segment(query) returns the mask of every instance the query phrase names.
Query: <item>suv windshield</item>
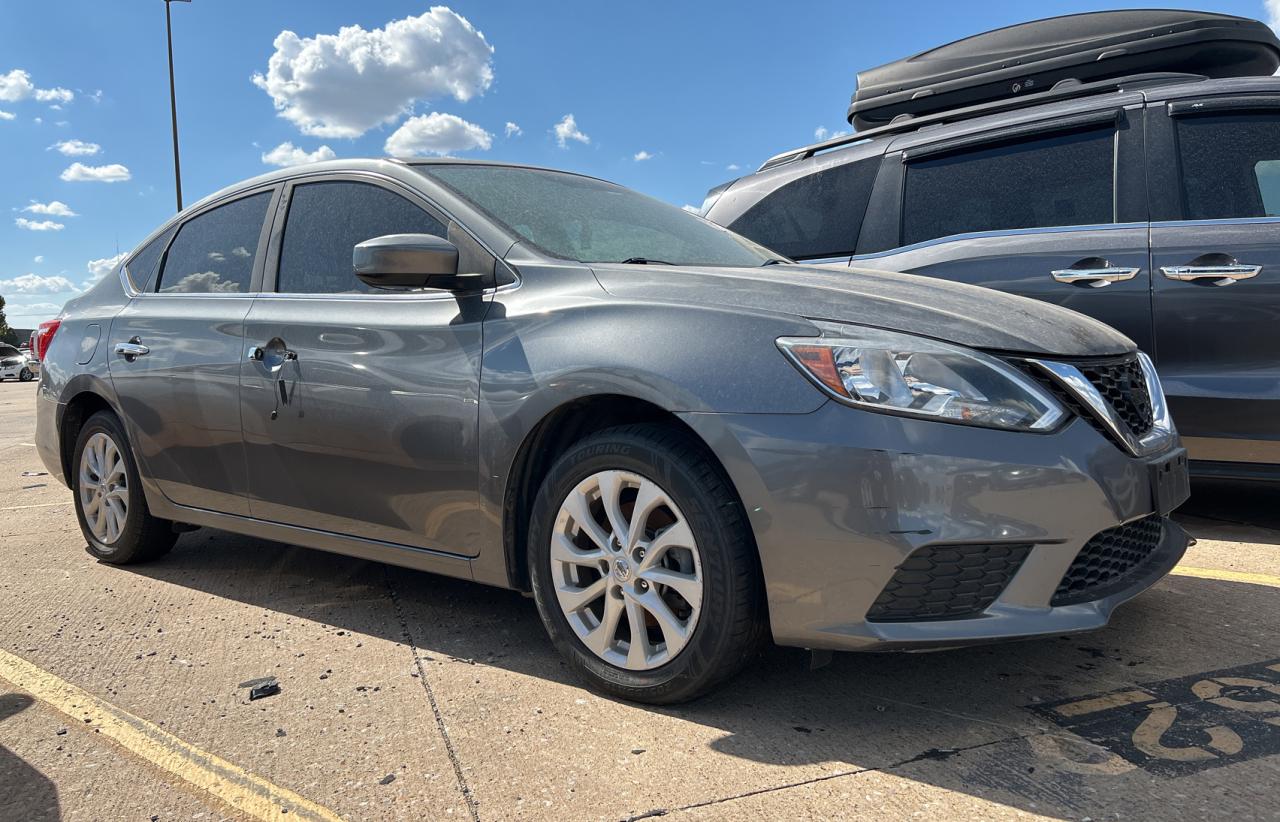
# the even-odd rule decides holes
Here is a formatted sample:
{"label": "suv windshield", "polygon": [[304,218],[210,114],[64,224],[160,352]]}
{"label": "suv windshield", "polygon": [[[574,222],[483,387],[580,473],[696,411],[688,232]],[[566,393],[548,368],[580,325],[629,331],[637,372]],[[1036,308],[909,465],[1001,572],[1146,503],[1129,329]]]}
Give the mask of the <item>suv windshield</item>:
{"label": "suv windshield", "polygon": [[423,173],[451,188],[521,239],[552,256],[584,262],[639,262],[713,266],[759,266],[780,257],[747,239],[675,207],[617,185],[570,173],[502,166],[431,164],[416,167]]}

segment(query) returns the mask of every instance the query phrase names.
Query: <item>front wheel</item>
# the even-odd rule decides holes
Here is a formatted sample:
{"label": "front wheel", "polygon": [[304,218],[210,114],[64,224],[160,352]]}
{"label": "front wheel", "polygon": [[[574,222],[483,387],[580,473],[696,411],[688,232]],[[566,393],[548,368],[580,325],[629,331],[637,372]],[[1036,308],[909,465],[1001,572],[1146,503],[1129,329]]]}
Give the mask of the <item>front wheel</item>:
{"label": "front wheel", "polygon": [[738,671],[761,645],[766,625],[762,580],[753,539],[741,505],[721,470],[698,441],[680,431],[646,424],[605,430],[571,447],[552,467],[534,504],[529,539],[531,581],[539,612],[554,644],[596,689],[628,699],[660,705],[698,697]]}
{"label": "front wheel", "polygon": [[19,381],[24,382],[31,381],[34,375],[29,369],[24,367],[19,374]]}

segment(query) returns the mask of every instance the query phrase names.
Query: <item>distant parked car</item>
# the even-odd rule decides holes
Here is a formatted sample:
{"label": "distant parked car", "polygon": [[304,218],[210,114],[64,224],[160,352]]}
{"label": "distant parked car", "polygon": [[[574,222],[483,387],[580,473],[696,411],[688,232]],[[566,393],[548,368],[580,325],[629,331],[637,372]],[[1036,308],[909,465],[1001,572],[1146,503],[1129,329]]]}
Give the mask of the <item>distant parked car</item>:
{"label": "distant parked car", "polygon": [[859,91],[849,112],[858,132],[777,155],[752,174],[712,190],[704,207],[705,216],[798,261],[844,268],[856,282],[869,269],[903,271],[1006,291],[1075,309],[1116,327],[1152,355],[1164,382],[1173,414],[1190,452],[1193,472],[1227,477],[1278,478],[1280,470],[1280,78],[1270,76],[1280,64],[1280,43],[1266,25],[1242,18],[1187,11],[1128,11],[1073,15],[978,35],[859,75]]}
{"label": "distant parked car", "polygon": [[39,362],[27,352],[8,344],[0,343],[0,380],[7,379],[16,379],[23,382],[31,381],[39,372]]}
{"label": "distant parked car", "polygon": [[858,277],[793,265],[752,242],[679,209],[598,179],[542,169],[473,162],[338,161],[268,174],[215,194],[161,226],[121,267],[41,329],[36,445],[47,467],[70,486],[89,553],[109,563],[155,559],[175,543],[174,523],[214,527],[532,592],[551,640],[595,687],[626,698],[665,703],[701,694],[741,667],[769,631],[778,643],[818,649],[874,650],[919,648],[1094,629],[1178,562],[1188,536],[1166,515],[1187,496],[1186,463],[1151,363],[1117,332],[1081,315],[1026,299],[905,274],[873,273]]}

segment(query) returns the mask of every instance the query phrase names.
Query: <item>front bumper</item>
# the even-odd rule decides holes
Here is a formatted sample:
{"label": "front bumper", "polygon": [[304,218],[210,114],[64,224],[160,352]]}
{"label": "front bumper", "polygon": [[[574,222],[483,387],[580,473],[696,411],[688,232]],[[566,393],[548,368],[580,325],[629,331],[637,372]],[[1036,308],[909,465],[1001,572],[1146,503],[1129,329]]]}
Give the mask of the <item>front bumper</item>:
{"label": "front bumper", "polygon": [[[1147,459],[1133,458],[1078,418],[1054,434],[1013,433],[877,414],[830,403],[807,415],[681,415],[715,450],[740,494],[755,533],[766,583],[772,632],[778,644],[833,650],[919,649],[1088,630],[1104,626],[1115,607],[1146,589],[1177,563],[1189,542],[1184,530],[1167,518],[1151,557],[1095,600],[1054,607],[1055,590],[1083,547],[1100,532],[1150,516],[1154,510]],[[867,614],[904,561],[920,548],[940,545],[1029,546],[1025,558],[988,607],[964,618],[874,621]]]}

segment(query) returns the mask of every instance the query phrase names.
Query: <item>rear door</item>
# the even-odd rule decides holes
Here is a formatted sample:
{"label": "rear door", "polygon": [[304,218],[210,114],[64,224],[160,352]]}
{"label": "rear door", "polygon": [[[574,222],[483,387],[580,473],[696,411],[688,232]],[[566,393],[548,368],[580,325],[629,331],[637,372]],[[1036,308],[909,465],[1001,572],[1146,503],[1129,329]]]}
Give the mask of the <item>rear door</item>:
{"label": "rear door", "polygon": [[886,152],[852,266],[917,273],[996,289],[1062,305],[1097,318],[1121,330],[1147,351],[1153,347],[1143,151],[1142,97],[1134,94],[1108,97],[1103,108],[1076,108],[1038,119],[1005,120],[979,130],[912,133],[897,140]]}
{"label": "rear door", "polygon": [[182,505],[235,514],[247,514],[245,462],[241,436],[239,386],[243,355],[243,322],[261,278],[265,221],[279,190],[269,186],[211,205],[183,221],[177,230],[160,236],[130,260],[126,270],[141,292],[113,319],[109,334],[109,370],[142,473],[154,481],[169,500]]}
{"label": "rear door", "polygon": [[478,498],[478,385],[481,355],[481,323],[488,295],[458,296],[447,292],[375,290],[353,276],[352,253],[355,244],[385,234],[422,233],[446,236],[459,247],[460,269],[493,272],[494,258],[410,191],[378,178],[340,174],[290,183],[273,233],[266,285],[246,321],[246,347],[262,358],[247,362],[242,378],[242,410],[252,515],[260,519],[401,545],[475,556],[482,528]]}
{"label": "rear door", "polygon": [[1150,168],[1156,352],[1173,414],[1193,459],[1226,463],[1219,470],[1239,470],[1242,463],[1280,463],[1280,92],[1235,96],[1189,97],[1151,105],[1152,153]]}

